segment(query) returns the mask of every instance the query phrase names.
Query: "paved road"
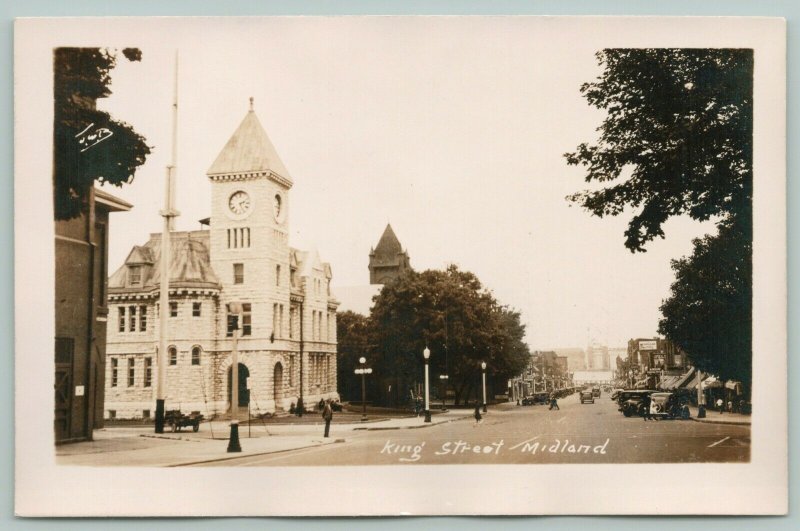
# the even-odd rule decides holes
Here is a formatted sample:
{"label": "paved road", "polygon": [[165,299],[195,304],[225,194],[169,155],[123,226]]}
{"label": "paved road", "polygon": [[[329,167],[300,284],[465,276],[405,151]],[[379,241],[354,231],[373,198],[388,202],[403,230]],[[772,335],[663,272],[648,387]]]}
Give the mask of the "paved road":
{"label": "paved road", "polygon": [[[550,411],[544,406],[518,407],[503,411],[490,411],[479,426],[473,420],[461,420],[421,429],[351,432],[346,435],[346,442],[322,447],[277,454],[248,457],[203,466],[254,466],[438,464],[614,463],[713,462],[748,462],[750,454],[750,427],[675,420],[645,421],[641,418],[626,418],[616,410],[616,405],[606,394],[591,404],[579,404],[576,395],[560,400],[561,409]],[[340,437],[333,425],[332,437]]]}

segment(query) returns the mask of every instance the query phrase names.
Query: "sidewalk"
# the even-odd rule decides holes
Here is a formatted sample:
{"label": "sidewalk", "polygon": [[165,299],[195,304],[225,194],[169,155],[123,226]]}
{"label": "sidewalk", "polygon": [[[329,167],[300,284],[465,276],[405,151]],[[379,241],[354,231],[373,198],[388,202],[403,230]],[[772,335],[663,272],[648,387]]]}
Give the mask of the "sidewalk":
{"label": "sidewalk", "polygon": [[454,410],[433,414],[431,423],[425,423],[422,416],[390,419],[383,418],[365,422],[336,423],[335,415],[329,439],[323,437],[324,422],[296,424],[240,424],[239,429],[241,452],[228,454],[227,450],[230,427],[227,421],[204,422],[196,433],[190,430],[172,433],[155,434],[152,426],[132,427],[118,427],[95,430],[93,441],[56,446],[56,461],[58,465],[98,466],[174,467],[213,461],[222,461],[244,456],[262,455],[346,442],[346,436],[353,436],[355,431],[424,428],[471,417],[471,410]]}
{"label": "sidewalk", "polygon": [[737,413],[723,412],[721,415],[719,411],[715,410],[706,409],[706,418],[697,418],[698,408],[690,405],[690,410],[691,420],[698,422],[717,424],[748,425],[751,425],[751,416]]}

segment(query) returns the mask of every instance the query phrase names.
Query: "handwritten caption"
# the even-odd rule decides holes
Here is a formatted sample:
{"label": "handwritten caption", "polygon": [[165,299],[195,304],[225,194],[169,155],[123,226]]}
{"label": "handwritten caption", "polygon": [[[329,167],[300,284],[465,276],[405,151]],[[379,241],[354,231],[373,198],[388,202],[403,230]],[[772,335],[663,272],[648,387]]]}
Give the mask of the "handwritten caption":
{"label": "handwritten caption", "polygon": [[93,129],[95,124],[91,123],[83,130],[74,136],[78,139],[78,143],[81,153],[100,143],[109,138],[113,135],[113,132],[107,128],[103,127]]}
{"label": "handwritten caption", "polygon": [[[567,440],[554,439],[551,443],[538,441],[538,436],[510,446],[506,446],[504,439],[486,444],[475,444],[462,440],[444,442],[432,452],[434,456],[441,457],[469,454],[488,456],[497,456],[504,452],[516,452],[526,454],[574,454],[587,455],[592,454],[605,455],[610,439],[606,439],[602,444],[593,445],[581,444]],[[404,444],[387,440],[379,453],[383,455],[396,456],[399,462],[415,462],[420,460],[425,453],[426,441],[415,444]]]}

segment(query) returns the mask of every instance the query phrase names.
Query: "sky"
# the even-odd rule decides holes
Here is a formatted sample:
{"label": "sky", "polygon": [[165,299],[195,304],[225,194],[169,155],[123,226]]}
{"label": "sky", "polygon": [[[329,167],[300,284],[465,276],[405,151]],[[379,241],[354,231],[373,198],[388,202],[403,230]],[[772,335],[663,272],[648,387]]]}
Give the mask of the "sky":
{"label": "sky", "polygon": [[316,248],[333,269],[332,288],[368,284],[368,254],[389,222],[418,271],[453,264],[475,273],[500,302],[520,311],[531,349],[585,346],[591,338],[612,347],[625,345],[630,338],[656,336],[660,307],[674,279],[669,260],[691,253],[691,239],[713,231],[713,225],[680,218],[665,224],[666,239],[649,243],[646,253],[633,254],[623,246],[625,225],[635,213],[629,209],[618,217],[598,219],[564,198],[586,187],[583,169],[567,166],[563,155],[582,142],[594,142],[604,115],[581,98],[580,86],[601,74],[594,55],[599,48],[625,44],[623,38],[599,25],[594,33],[566,31],[563,22],[501,18],[479,20],[466,18],[368,19],[230,19],[208,31],[187,24],[173,34],[156,38],[153,28],[125,45],[142,47],[142,62],[121,61],[112,72],[112,95],[97,105],[132,125],[155,149],[129,185],[108,190],[135,205],[130,212],[112,215],[109,272],[120,266],[133,245],[146,243],[149,233],[161,231],[165,167],[169,163],[175,51],[179,49],[178,92],[177,230],[200,229],[198,220],[210,214],[210,183],[204,174],[246,113],[251,95],[258,116],[295,183],[289,194],[290,245],[302,249]]}

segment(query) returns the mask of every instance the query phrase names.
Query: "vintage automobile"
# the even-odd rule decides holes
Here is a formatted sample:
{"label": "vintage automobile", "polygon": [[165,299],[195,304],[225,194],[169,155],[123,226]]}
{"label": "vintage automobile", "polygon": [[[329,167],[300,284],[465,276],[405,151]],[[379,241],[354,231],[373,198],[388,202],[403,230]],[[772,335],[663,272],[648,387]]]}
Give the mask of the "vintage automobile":
{"label": "vintage automobile", "polygon": [[651,399],[650,412],[651,416],[661,418],[667,418],[671,419],[675,418],[688,419],[690,415],[688,404],[688,397],[685,393],[677,392],[655,392],[650,395]]}
{"label": "vintage automobile", "polygon": [[591,389],[585,389],[580,391],[580,400],[581,404],[588,402],[590,403],[594,403],[594,395]]}
{"label": "vintage automobile", "polygon": [[164,419],[164,423],[169,426],[172,432],[181,431],[182,428],[187,427],[192,427],[193,432],[197,432],[204,417],[199,411],[194,411],[187,415],[182,414],[180,410],[170,410],[165,413]]}
{"label": "vintage automobile", "polygon": [[642,403],[643,397],[658,392],[654,390],[640,390],[626,390],[620,391],[617,397],[618,409],[624,416],[629,417],[636,415],[644,415],[644,410]]}

